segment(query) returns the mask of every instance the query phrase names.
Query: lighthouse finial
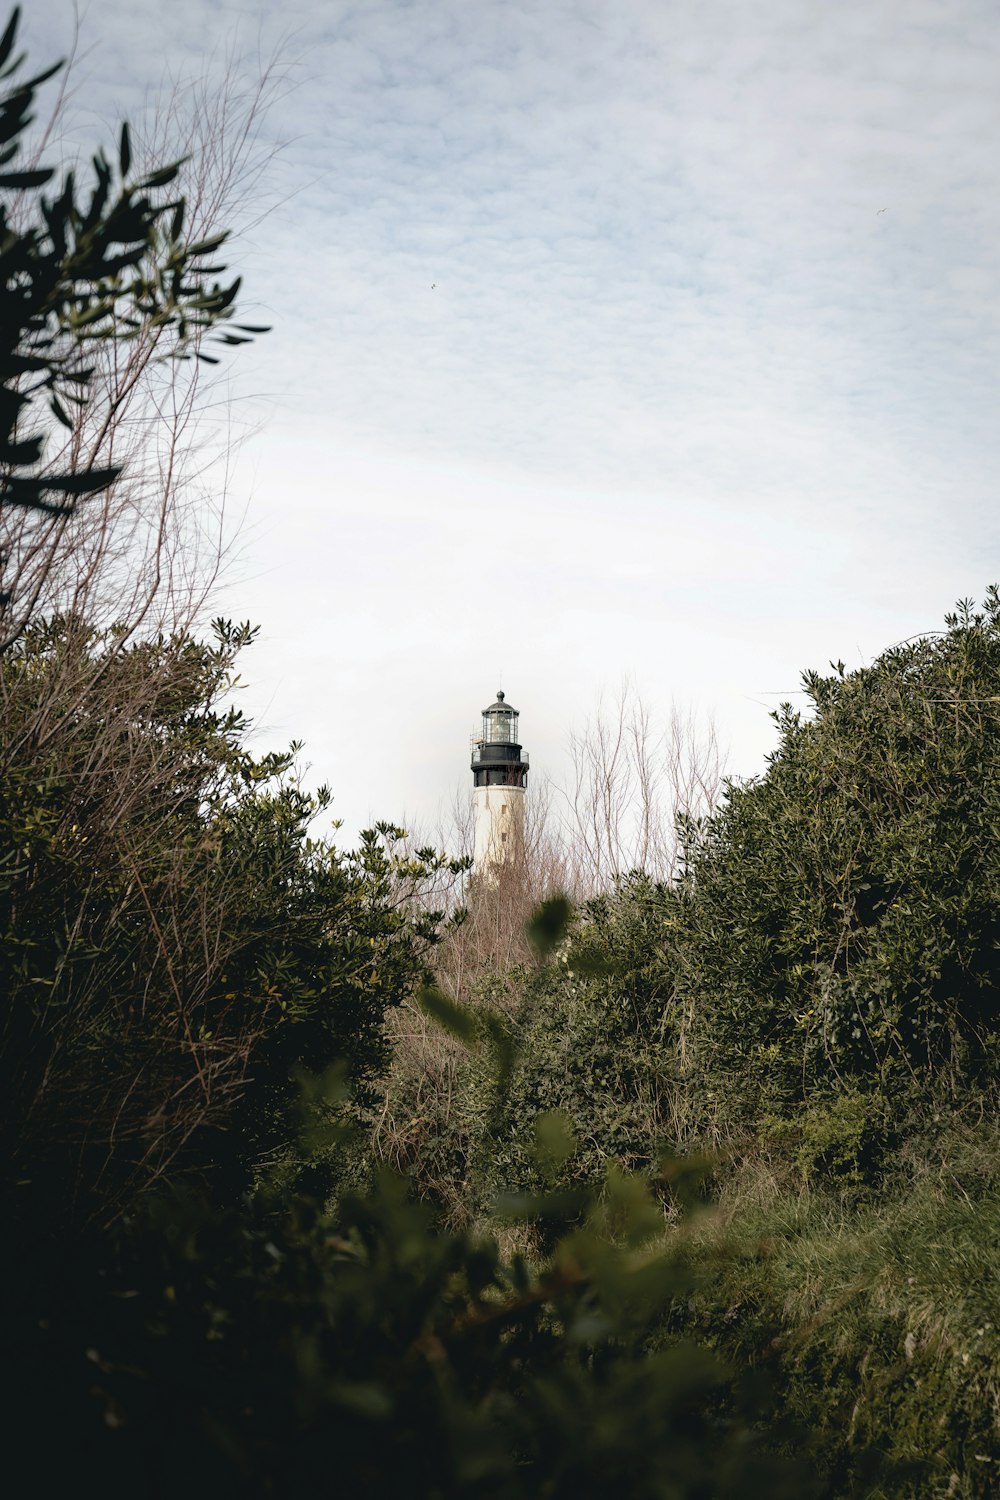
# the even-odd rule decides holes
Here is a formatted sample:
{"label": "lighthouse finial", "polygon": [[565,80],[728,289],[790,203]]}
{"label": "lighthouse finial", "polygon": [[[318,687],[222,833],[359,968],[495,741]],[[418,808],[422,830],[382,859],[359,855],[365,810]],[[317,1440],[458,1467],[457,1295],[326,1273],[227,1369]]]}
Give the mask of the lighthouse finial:
{"label": "lighthouse finial", "polygon": [[502,689],[498,689],[497,694],[497,702],[503,702],[505,697],[504,693]]}

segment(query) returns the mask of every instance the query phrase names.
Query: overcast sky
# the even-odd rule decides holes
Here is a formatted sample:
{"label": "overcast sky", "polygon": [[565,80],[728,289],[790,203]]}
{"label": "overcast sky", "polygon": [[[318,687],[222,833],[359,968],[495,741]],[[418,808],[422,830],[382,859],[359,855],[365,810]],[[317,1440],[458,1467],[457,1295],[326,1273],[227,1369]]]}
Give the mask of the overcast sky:
{"label": "overcast sky", "polygon": [[[716,715],[735,773],[757,774],[774,739],[767,710],[796,692],[803,667],[862,663],[896,640],[939,627],[945,609],[1000,577],[1000,419],[1000,11],[993,0],[682,0],[391,0],[222,4],[215,0],[91,0],[83,6],[77,101],[98,136],[174,74],[219,68],[222,53],[281,47],[295,85],[273,106],[265,132],[284,147],[261,191],[276,207],[233,252],[274,332],[233,362],[236,390],[254,398],[260,429],[240,455],[231,486],[248,519],[219,607],[264,627],[243,668],[264,744],[303,738],[313,780],[329,780],[349,832],[375,815],[431,823],[456,790],[471,788],[467,737],[500,682],[517,708],[534,769],[561,775],[567,736],[628,673],[655,711],[691,702]],[[30,0],[24,35],[37,65],[65,51],[74,18],[71,0]]]}

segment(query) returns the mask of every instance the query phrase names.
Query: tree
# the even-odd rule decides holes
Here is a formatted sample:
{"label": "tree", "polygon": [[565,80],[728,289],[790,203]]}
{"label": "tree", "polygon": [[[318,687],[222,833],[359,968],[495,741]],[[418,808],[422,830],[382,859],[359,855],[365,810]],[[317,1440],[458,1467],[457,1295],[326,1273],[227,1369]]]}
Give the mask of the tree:
{"label": "tree", "polygon": [[804,674],[812,715],[784,706],[776,716],[780,739],[764,777],[729,787],[724,804],[692,837],[679,898],[665,914],[662,939],[678,1016],[685,1016],[689,1084],[712,1110],[732,1122],[800,1112],[802,1104],[841,1091],[855,1092],[870,1108],[873,1129],[887,1105],[895,1126],[925,1117],[929,1099],[955,1104],[995,1090],[1000,1066],[997,987],[1000,970],[1000,785],[996,747],[1000,723],[1000,596],[993,587],[980,611],[967,600],[945,619],[946,630],[894,646],[865,669]]}
{"label": "tree", "polygon": [[677,874],[681,844],[679,828],[686,820],[711,814],[722,791],[724,757],[712,719],[701,722],[695,711],[672,704],[666,726],[658,725],[648,704],[627,681],[608,709],[602,700],[591,720],[570,735],[571,781],[561,797],[565,844],[571,875],[569,887],[578,899],[597,896],[636,870],[656,880],[669,881]]}
{"label": "tree", "polygon": [[[122,472],[116,466],[47,473],[42,466],[47,436],[34,403],[46,394],[52,415],[71,430],[71,409],[85,404],[94,372],[93,345],[153,336],[160,357],[215,359],[199,346],[208,330],[233,320],[240,279],[224,284],[215,279],[227,268],[207,263],[228,237],[223,232],[201,241],[185,237],[185,201],[164,192],[176,183],[181,163],[166,164],[131,181],[132,151],[128,124],[122,126],[116,163],[112,164],[101,150],[92,158],[93,185],[83,194],[68,171],[53,197],[40,196],[56,175],[55,168],[18,166],[38,89],[59,70],[60,63],[29,79],[15,82],[25,58],[14,54],[20,10],[16,7],[0,42],[0,79],[8,84],[0,105],[0,189],[15,199],[0,204],[0,503],[52,512],[71,508],[77,498],[104,489]],[[262,328],[237,325],[218,335],[226,344],[242,344]]]}
{"label": "tree", "polygon": [[0,623],[0,651],[8,647],[36,610],[73,611],[95,621],[107,598],[114,599],[114,618],[144,624],[158,597],[174,606],[174,625],[181,624],[174,595],[194,594],[198,534],[206,523],[189,515],[183,501],[199,408],[199,373],[219,363],[205,341],[242,344],[263,327],[233,322],[240,280],[220,281],[226,267],[210,262],[227,237],[226,217],[261,167],[253,160],[256,122],[274,80],[270,64],[246,97],[234,102],[234,80],[228,77],[212,96],[191,100],[202,129],[188,131],[179,158],[168,155],[183,130],[183,102],[178,98],[151,143],[123,126],[114,163],[99,151],[92,161],[90,187],[80,188],[71,169],[55,184],[55,171],[30,159],[26,142],[38,91],[59,67],[19,82],[24,59],[14,54],[19,11],[15,10],[0,45],[0,188]]}

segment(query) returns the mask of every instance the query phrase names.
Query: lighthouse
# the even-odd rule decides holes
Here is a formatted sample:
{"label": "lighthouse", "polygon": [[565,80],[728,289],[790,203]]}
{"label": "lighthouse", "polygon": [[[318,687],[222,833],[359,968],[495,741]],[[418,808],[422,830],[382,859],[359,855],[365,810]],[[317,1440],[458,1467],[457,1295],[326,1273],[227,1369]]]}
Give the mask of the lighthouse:
{"label": "lighthouse", "polygon": [[474,850],[474,870],[477,875],[492,883],[496,883],[501,867],[523,856],[525,791],[529,757],[518,741],[518,711],[508,704],[501,689],[494,703],[482,711],[482,734],[472,745],[471,762],[474,784],[473,796],[475,829]]}

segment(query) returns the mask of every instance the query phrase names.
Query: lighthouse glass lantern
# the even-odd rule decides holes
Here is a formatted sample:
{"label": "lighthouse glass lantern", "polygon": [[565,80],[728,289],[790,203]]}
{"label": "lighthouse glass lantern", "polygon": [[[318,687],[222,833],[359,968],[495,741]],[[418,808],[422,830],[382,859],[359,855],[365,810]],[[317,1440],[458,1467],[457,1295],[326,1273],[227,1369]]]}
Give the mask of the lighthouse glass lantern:
{"label": "lighthouse glass lantern", "polygon": [[517,740],[517,723],[519,716],[518,712],[505,703],[505,696],[502,690],[498,690],[497,701],[483,712],[483,731],[482,740],[484,744],[515,744]]}
{"label": "lighthouse glass lantern", "polygon": [[523,856],[524,806],[528,759],[518,740],[518,712],[506,702],[503,691],[498,691],[496,701],[482,711],[482,735],[473,743],[471,761],[474,785],[475,838],[474,869],[488,883],[496,883],[501,867]]}

